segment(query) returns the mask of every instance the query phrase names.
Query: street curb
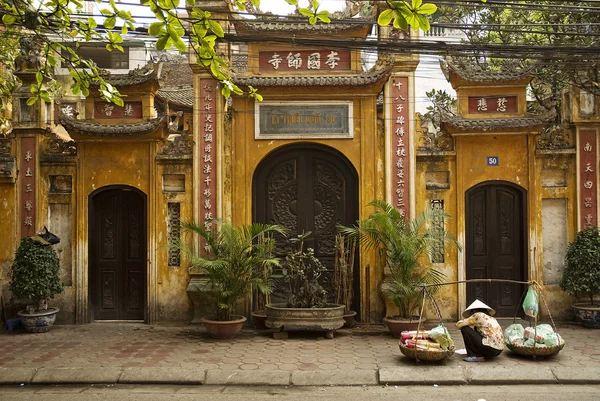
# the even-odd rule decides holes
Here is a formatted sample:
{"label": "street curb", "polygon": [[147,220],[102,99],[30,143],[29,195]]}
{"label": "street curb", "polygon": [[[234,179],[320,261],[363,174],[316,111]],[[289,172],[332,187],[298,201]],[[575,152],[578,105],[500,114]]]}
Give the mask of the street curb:
{"label": "street curb", "polygon": [[108,367],[96,367],[68,368],[60,367],[56,368],[42,367],[35,374],[30,383],[34,384],[112,384],[117,383],[124,368]]}
{"label": "street curb", "polygon": [[126,367],[123,371],[118,379],[118,383],[137,384],[175,384],[198,385],[204,384],[207,370],[200,368],[189,368],[175,367],[171,368],[163,367]]}
{"label": "street curb", "polygon": [[29,384],[34,376],[37,370],[36,368],[18,368],[20,367],[8,368],[0,367],[0,384]]}
{"label": "street curb", "polygon": [[415,367],[408,366],[402,367],[385,367],[379,369],[379,384],[402,385],[428,385],[432,384],[459,385],[468,384],[468,373],[464,367],[430,366],[420,365]]}
{"label": "street curb", "polygon": [[561,367],[552,367],[551,370],[560,384],[600,384],[600,367],[594,367],[576,368],[563,366]]}
{"label": "street curb", "polygon": [[348,370],[326,371],[321,370],[317,371],[302,371],[292,371],[291,376],[291,384],[299,386],[348,386],[371,385],[378,385],[378,374],[377,370]]}
{"label": "street curb", "polygon": [[467,368],[467,375],[468,383],[477,385],[496,384],[558,384],[558,380],[550,368],[551,367],[537,366],[534,368],[530,366],[499,366],[489,367],[479,364],[475,367],[471,367]]}
{"label": "street curb", "polygon": [[275,385],[273,386],[281,385],[286,386],[291,384],[291,372],[287,371],[267,371],[245,370],[207,370],[205,385]]}

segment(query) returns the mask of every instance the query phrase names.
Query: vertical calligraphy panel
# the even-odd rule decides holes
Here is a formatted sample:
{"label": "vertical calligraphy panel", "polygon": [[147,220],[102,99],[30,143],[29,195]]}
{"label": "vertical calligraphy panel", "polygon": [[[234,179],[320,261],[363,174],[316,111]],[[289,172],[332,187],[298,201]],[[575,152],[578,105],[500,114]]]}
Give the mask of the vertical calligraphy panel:
{"label": "vertical calligraphy panel", "polygon": [[579,201],[580,213],[580,230],[597,225],[597,175],[596,171],[597,167],[597,155],[596,132],[592,130],[580,130],[579,135],[578,147],[579,159],[578,173],[579,175],[579,191],[580,197]]}
{"label": "vertical calligraphy panel", "polygon": [[217,148],[216,136],[217,118],[216,108],[219,95],[217,88],[217,81],[213,79],[200,79],[200,119],[199,123],[200,127],[200,150],[199,154],[200,162],[200,170],[199,174],[201,190],[200,213],[199,219],[204,223],[207,229],[212,228],[212,220],[216,218],[216,212],[217,166],[216,162]]}
{"label": "vertical calligraphy panel", "polygon": [[391,80],[391,144],[390,148],[392,153],[392,204],[406,216],[410,216],[410,187],[409,183],[410,179],[410,140],[409,117],[408,77],[393,77]]}
{"label": "vertical calligraphy panel", "polygon": [[36,168],[36,138],[32,137],[25,137],[21,139],[21,148],[19,158],[19,166],[20,194],[21,238],[34,235],[35,231],[36,213],[36,177],[37,173]]}

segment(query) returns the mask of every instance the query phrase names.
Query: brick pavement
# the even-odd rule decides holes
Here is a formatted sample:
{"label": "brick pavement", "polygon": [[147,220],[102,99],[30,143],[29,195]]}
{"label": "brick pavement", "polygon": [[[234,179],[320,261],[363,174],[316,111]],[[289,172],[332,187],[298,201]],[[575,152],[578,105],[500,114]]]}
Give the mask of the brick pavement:
{"label": "brick pavement", "polygon": [[[324,339],[320,333],[291,333],[287,340],[272,339],[268,331],[262,332],[246,328],[233,340],[215,340],[208,337],[203,327],[195,325],[159,326],[125,323],[94,323],[84,325],[68,325],[56,326],[48,333],[34,334],[21,331],[10,333],[0,330],[0,340],[3,352],[0,356],[0,369],[6,372],[15,368],[157,368],[202,369],[208,372],[240,372],[275,375],[293,372],[332,372],[352,374],[357,377],[364,373],[395,367],[408,372],[415,372],[416,363],[400,354],[397,341],[379,325],[337,331],[334,340]],[[535,360],[515,355],[506,349],[497,359],[485,362],[486,369],[507,367],[520,368],[524,371],[559,367],[575,369],[570,373],[576,374],[576,370],[591,368],[600,372],[600,330],[590,330],[574,325],[558,325],[558,331],[566,342],[565,348],[554,358]],[[456,354],[444,362],[435,364],[419,364],[429,369],[471,369],[476,364],[464,362],[461,356]],[[458,348],[463,348],[461,334],[449,323],[451,334]]]}

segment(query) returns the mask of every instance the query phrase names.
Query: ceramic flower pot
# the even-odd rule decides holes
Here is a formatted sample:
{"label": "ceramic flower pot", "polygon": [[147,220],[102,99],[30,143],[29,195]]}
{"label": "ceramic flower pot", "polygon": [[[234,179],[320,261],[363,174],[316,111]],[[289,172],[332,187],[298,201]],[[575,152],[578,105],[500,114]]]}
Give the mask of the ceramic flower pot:
{"label": "ceramic flower pot", "polygon": [[[406,331],[417,330],[419,325],[419,317],[410,318],[410,319],[401,318],[397,316],[388,316],[384,317],[383,321],[385,325],[393,336],[400,339],[402,331]],[[425,317],[421,322],[421,329],[424,329]]]}
{"label": "ceramic flower pot", "polygon": [[233,320],[227,321],[220,321],[214,320],[213,321],[214,317],[205,317],[201,319],[201,321],[205,327],[208,333],[211,338],[220,339],[230,339],[234,338],[241,329],[246,318],[242,316],[232,315]]}
{"label": "ceramic flower pot", "polygon": [[56,319],[56,316],[59,311],[59,308],[49,308],[45,311],[37,312],[29,312],[25,310],[20,311],[16,314],[22,319],[23,325],[26,331],[35,333],[48,332],[53,325]]}
{"label": "ceramic flower pot", "polygon": [[591,328],[600,328],[600,306],[593,306],[588,303],[580,303],[572,305],[576,316],[576,320],[581,323],[584,327]]}

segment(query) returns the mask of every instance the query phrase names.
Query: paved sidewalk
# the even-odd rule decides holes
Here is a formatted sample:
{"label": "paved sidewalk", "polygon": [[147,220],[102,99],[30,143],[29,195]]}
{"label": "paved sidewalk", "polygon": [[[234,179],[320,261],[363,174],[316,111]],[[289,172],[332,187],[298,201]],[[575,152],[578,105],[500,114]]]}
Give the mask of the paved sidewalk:
{"label": "paved sidewalk", "polygon": [[[467,363],[457,354],[442,363],[417,363],[401,354],[396,340],[381,326],[375,325],[337,331],[334,340],[324,339],[320,333],[290,333],[289,339],[277,340],[272,338],[269,331],[243,330],[234,340],[214,340],[208,337],[203,327],[198,325],[154,326],[139,324],[94,323],[80,326],[71,325],[56,326],[48,333],[37,334],[0,331],[0,384],[29,383],[157,383],[185,384],[294,385],[465,384],[505,384],[526,383],[547,384],[600,383],[600,330],[590,330],[574,325],[558,325],[558,331],[566,342],[565,348],[554,358],[534,360],[516,355],[506,349],[497,359],[483,363]],[[458,349],[463,347],[461,335],[450,322],[449,329]]]}

